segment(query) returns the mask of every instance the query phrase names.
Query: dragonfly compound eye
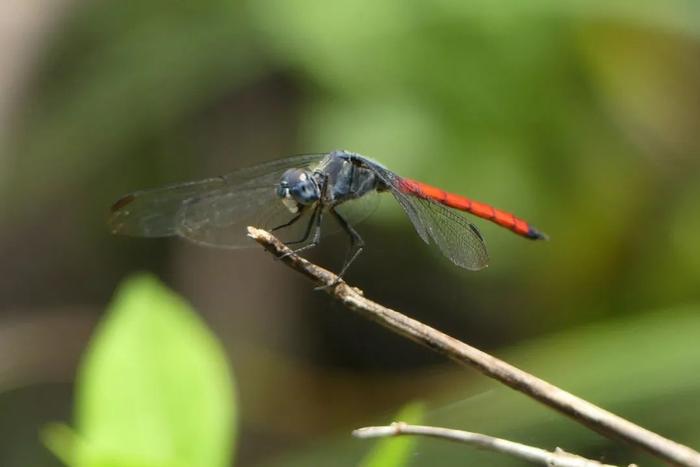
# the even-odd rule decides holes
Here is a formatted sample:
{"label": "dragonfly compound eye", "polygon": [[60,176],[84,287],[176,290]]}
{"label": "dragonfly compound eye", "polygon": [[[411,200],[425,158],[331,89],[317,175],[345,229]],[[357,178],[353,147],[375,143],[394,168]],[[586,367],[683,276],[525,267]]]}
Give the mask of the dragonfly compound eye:
{"label": "dragonfly compound eye", "polygon": [[320,196],[320,190],[311,172],[300,169],[290,169],[285,172],[277,188],[277,195],[284,200],[286,199],[293,200],[300,204],[307,205],[319,200]]}
{"label": "dragonfly compound eye", "polygon": [[276,189],[276,195],[280,198],[289,198],[290,196],[289,192],[289,188],[286,182],[282,181],[278,185]]}

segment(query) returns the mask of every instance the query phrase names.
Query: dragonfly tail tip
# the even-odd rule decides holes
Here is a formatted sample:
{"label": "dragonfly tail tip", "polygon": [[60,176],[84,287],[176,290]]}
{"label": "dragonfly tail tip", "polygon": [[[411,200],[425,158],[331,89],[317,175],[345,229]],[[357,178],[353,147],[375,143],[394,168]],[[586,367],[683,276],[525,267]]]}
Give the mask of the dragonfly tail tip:
{"label": "dragonfly tail tip", "polygon": [[542,240],[549,241],[550,239],[548,235],[542,232],[531,226],[530,225],[527,235],[528,238],[536,240]]}

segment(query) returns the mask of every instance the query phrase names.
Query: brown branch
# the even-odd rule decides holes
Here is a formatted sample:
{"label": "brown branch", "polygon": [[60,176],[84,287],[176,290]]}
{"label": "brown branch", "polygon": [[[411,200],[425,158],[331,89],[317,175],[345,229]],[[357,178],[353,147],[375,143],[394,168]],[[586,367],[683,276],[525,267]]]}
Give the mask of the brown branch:
{"label": "brown branch", "polygon": [[286,264],[323,287],[327,293],[351,309],[393,331],[433,350],[461,364],[468,364],[488,376],[564,414],[607,437],[621,439],[669,463],[685,466],[700,467],[700,453],[690,448],[663,437],[601,408],[490,355],[407,316],[365,298],[360,290],[349,286],[343,281],[336,283],[336,275],[292,253],[290,249],[265,230],[248,227],[249,236]]}
{"label": "brown branch", "polygon": [[501,453],[523,460],[552,467],[615,467],[615,466],[588,459],[565,451],[558,448],[553,452],[514,442],[477,433],[431,426],[411,425],[401,422],[395,422],[389,426],[369,427],[361,428],[353,431],[353,436],[364,439],[369,438],[387,437],[403,435],[417,435],[438,438],[462,443],[483,449]]}

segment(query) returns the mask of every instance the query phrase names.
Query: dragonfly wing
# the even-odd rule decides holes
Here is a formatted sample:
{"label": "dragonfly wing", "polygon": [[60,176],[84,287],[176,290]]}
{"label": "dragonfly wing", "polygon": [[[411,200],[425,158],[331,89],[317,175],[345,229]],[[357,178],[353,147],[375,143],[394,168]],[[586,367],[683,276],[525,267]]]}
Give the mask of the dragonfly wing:
{"label": "dragonfly wing", "polygon": [[[109,220],[113,233],[135,236],[158,237],[178,235],[204,243],[209,239],[213,245],[234,247],[240,246],[246,234],[227,237],[222,231],[233,229],[242,222],[254,223],[254,219],[267,216],[270,220],[283,214],[283,206],[275,199],[275,187],[284,171],[290,168],[311,167],[319,162],[326,154],[309,154],[270,162],[249,168],[240,169],[225,176],[198,181],[176,184],[157,189],[134,192],[122,198],[113,205]],[[254,209],[265,211],[255,214]]]}
{"label": "dragonfly wing", "polygon": [[320,161],[328,155],[327,153],[319,153],[317,154],[306,154],[293,156],[283,159],[271,161],[254,166],[240,169],[230,173],[221,177],[228,185],[243,187],[258,186],[270,184],[276,185],[279,181],[281,176],[287,169],[294,168],[310,168],[317,165]]}
{"label": "dragonfly wing", "polygon": [[399,203],[413,223],[414,227],[419,235],[425,242],[429,244],[431,240],[431,236],[425,225],[421,220],[419,209],[408,195],[404,194],[400,188],[401,177],[386,168],[380,164],[367,158],[361,157],[360,159],[363,165],[372,170],[378,178],[388,187],[392,194]]}
{"label": "dragonfly wing", "polygon": [[420,237],[425,243],[430,244],[431,242],[431,235],[429,230],[426,225],[425,221],[422,219],[420,207],[416,205],[416,202],[409,197],[397,191],[392,190],[392,194],[404,210],[411,221],[416,231]]}
{"label": "dragonfly wing", "polygon": [[247,235],[246,226],[251,225],[267,229],[273,228],[288,222],[294,215],[282,203],[276,196],[274,185],[262,186],[230,190],[212,194],[208,196],[189,200],[179,212],[177,226],[177,234],[189,240],[205,245],[229,248],[239,248],[253,246]]}
{"label": "dragonfly wing", "polygon": [[[350,200],[336,206],[336,211],[350,224],[354,226],[362,222],[375,212],[378,207],[381,198],[380,194],[375,191],[371,191],[356,199]],[[335,233],[343,229],[333,221],[333,227],[328,228],[327,233]]]}
{"label": "dragonfly wing", "polygon": [[112,206],[108,222],[113,234],[148,237],[165,237],[177,234],[177,222],[178,214],[186,201],[204,193],[216,192],[226,185],[221,177],[204,180],[171,185],[156,189],[133,192],[121,198]]}
{"label": "dragonfly wing", "polygon": [[461,212],[450,209],[433,201],[416,197],[411,197],[398,193],[393,193],[399,202],[403,206],[417,231],[425,241],[432,240],[442,253],[458,266],[471,270],[480,270],[487,266],[489,258],[483,238],[478,230]]}
{"label": "dragonfly wing", "polygon": [[376,162],[363,158],[363,164],[372,169],[375,174],[388,188],[407,214],[419,236],[427,243],[433,242],[440,249],[442,253],[458,266],[471,270],[480,270],[487,266],[489,257],[483,239],[479,231],[461,212],[450,209],[436,202],[408,194],[402,187],[402,178]]}

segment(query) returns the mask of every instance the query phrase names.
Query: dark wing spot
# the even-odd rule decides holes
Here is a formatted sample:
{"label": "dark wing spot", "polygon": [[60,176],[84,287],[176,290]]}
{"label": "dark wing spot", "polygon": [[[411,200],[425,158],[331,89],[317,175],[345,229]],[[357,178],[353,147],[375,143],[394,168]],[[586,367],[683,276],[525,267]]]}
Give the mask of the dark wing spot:
{"label": "dark wing spot", "polygon": [[135,200],[135,197],[131,194],[130,194],[121,198],[112,205],[110,209],[110,212],[114,213],[120,210],[131,203]]}
{"label": "dark wing spot", "polygon": [[479,239],[483,242],[485,241],[481,233],[476,226],[470,223],[469,226],[470,229],[476,234]]}

